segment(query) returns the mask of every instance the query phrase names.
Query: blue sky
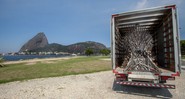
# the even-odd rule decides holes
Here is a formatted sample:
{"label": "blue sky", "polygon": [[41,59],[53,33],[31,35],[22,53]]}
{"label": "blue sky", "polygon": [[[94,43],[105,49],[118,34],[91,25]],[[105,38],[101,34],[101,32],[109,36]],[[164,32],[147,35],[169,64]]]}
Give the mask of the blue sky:
{"label": "blue sky", "polygon": [[39,32],[44,32],[48,39],[49,43],[57,43],[65,45],[74,44],[72,43],[87,41],[94,41],[99,42],[105,44],[108,48],[110,45],[110,18],[112,14],[146,8],[167,5],[172,4],[176,4],[179,10],[180,29],[181,35],[181,39],[185,39],[185,15],[184,11],[185,7],[185,0],[0,0],[0,53],[5,52],[14,52],[19,51],[20,47]]}

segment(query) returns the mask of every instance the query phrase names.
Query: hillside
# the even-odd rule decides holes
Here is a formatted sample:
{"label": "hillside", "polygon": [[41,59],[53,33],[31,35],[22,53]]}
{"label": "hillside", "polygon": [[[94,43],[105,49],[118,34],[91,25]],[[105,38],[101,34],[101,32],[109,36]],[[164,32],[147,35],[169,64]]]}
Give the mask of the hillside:
{"label": "hillside", "polygon": [[48,44],[47,39],[47,38],[44,33],[38,33],[37,35],[30,40],[25,44],[23,46],[20,50],[20,52],[24,51],[39,52],[64,52],[73,53],[84,54],[86,49],[91,48],[89,49],[93,49],[94,53],[99,53],[100,50],[105,49],[106,49],[106,46],[100,43],[92,41],[81,42],[69,45],[63,45],[56,43]]}
{"label": "hillside", "polygon": [[86,41],[88,42],[82,42],[73,44],[66,46],[59,44],[55,43],[49,44],[44,47],[39,48],[32,50],[29,51],[38,52],[62,52],[75,53],[84,54],[86,49],[89,48],[93,49],[93,50],[96,55],[97,52],[98,54],[100,50],[105,49],[106,49],[106,46],[100,43],[91,41]]}
{"label": "hillside", "polygon": [[77,43],[67,46],[67,49],[69,53],[79,53],[84,54],[85,50],[88,48],[89,48],[93,49],[94,53],[98,53],[100,50],[105,49],[106,49],[106,46],[100,43],[91,41],[86,41],[88,42],[83,42]]}
{"label": "hillside", "polygon": [[47,44],[48,46],[48,42],[47,38],[43,32],[41,32],[39,33],[31,39],[21,47],[20,52],[30,50],[32,50],[45,47]]}
{"label": "hillside", "polygon": [[57,52],[55,51],[60,52],[67,52],[67,47],[60,44],[54,43],[50,44],[49,44],[44,47],[38,48],[31,50],[29,51],[38,52]]}

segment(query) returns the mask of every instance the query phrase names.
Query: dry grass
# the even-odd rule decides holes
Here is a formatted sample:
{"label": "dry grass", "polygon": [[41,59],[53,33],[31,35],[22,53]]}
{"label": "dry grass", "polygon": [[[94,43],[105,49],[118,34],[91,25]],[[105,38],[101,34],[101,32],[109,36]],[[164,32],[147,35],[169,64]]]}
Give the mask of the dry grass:
{"label": "dry grass", "polygon": [[106,60],[106,61],[101,59],[105,59],[105,57],[99,57],[96,56],[92,57],[85,57],[73,58],[65,60],[59,59],[61,60],[44,61],[42,63],[42,61],[26,63],[12,64],[7,64],[6,67],[0,68],[0,83],[3,83],[13,81],[17,81],[31,79],[38,78],[51,77],[60,76],[71,75],[87,73],[96,72],[100,71],[111,70],[111,62]]}

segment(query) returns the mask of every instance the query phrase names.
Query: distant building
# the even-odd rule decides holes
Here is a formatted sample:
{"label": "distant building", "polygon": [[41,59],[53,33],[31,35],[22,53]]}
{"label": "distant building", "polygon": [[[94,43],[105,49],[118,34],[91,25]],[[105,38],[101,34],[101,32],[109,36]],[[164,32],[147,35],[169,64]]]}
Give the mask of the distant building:
{"label": "distant building", "polygon": [[77,54],[73,54],[75,53],[71,54],[73,56],[77,56]]}
{"label": "distant building", "polygon": [[27,53],[23,52],[19,52],[19,55],[25,55]]}

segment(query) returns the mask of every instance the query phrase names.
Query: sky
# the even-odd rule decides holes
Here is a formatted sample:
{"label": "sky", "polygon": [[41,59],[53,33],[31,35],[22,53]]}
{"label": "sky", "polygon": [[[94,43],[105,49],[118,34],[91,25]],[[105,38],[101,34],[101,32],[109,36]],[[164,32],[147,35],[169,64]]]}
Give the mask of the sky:
{"label": "sky", "polygon": [[90,41],[94,41],[102,43],[108,47],[110,47],[110,23],[111,15],[117,13],[148,8],[173,4],[176,4],[178,9],[179,14],[180,26],[179,25],[180,31],[181,39],[185,39],[185,15],[184,11],[185,7],[185,0],[0,0],[0,53],[13,52],[17,52],[21,47],[24,44],[30,39],[40,32],[44,32],[48,39],[49,43],[58,43],[63,45],[67,45],[79,42]]}

